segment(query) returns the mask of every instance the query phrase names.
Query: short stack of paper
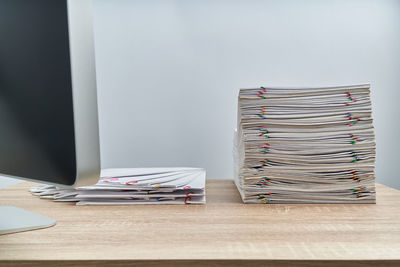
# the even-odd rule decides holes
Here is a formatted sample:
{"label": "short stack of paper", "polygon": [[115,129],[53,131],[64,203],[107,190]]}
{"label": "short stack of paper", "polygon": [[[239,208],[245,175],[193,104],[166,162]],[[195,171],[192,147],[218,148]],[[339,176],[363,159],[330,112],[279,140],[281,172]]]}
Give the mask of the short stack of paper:
{"label": "short stack of paper", "polygon": [[134,168],[132,169],[106,169],[102,170],[100,180],[96,185],[80,187],[76,189],[63,189],[50,185],[41,185],[31,188],[32,194],[45,198],[61,202],[76,202],[77,205],[121,205],[144,204],[205,204],[205,170],[196,168]]}
{"label": "short stack of paper", "polygon": [[371,114],[370,87],[368,83],[363,85],[317,88],[271,88],[241,89],[239,94],[238,117],[238,128],[235,138],[235,182],[245,203],[375,203],[375,177],[374,173],[375,155],[375,140]]}

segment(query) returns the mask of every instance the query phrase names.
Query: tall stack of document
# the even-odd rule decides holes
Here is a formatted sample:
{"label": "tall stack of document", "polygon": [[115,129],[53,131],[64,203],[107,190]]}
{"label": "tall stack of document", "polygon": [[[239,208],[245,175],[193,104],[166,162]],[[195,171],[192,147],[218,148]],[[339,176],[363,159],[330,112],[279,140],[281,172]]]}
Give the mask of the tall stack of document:
{"label": "tall stack of document", "polygon": [[31,188],[32,194],[48,199],[60,202],[76,202],[77,205],[121,205],[144,204],[205,204],[205,170],[196,168],[136,168],[134,169],[106,169],[102,170],[100,180],[96,185],[80,187],[76,189],[64,189],[49,185],[41,185]]}
{"label": "tall stack of document", "polygon": [[318,88],[267,88],[241,89],[239,94],[238,115],[238,128],[235,138],[235,182],[245,203],[375,203],[375,177],[374,173],[375,155],[375,140],[371,114],[370,88],[369,84],[360,85]]}

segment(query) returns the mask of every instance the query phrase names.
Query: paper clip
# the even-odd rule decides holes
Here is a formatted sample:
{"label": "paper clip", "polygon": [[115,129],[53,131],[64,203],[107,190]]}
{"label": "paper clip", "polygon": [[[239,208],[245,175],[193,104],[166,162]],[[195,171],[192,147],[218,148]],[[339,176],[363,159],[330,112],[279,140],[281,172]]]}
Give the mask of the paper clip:
{"label": "paper clip", "polygon": [[265,92],[266,94],[267,90],[266,88],[261,86],[260,89],[262,90],[257,91],[257,96],[263,99],[267,99],[266,98],[264,95]]}
{"label": "paper clip", "polygon": [[358,118],[353,118],[352,114],[348,112],[347,114],[346,112],[346,116],[350,122],[346,124],[349,126],[351,126],[355,124],[361,120]]}
{"label": "paper clip", "polygon": [[352,139],[353,140],[349,143],[354,144],[356,144],[357,141],[359,141],[361,140],[352,134],[350,134],[350,136]]}
{"label": "paper clip", "polygon": [[258,114],[256,115],[263,119],[267,119],[266,118],[263,114]]}
{"label": "paper clip", "polygon": [[266,115],[266,106],[262,106],[261,109],[261,114]]}
{"label": "paper clip", "polygon": [[184,201],[185,204],[189,204],[191,203],[188,203],[188,199],[190,202],[191,198],[191,194],[193,194],[193,192],[188,192],[190,193],[186,193],[186,197]]}
{"label": "paper clip", "polygon": [[358,100],[352,97],[351,93],[350,92],[346,92],[346,93],[348,100],[352,101],[353,102],[357,102]]}
{"label": "paper clip", "polygon": [[260,194],[257,195],[259,199],[264,203],[262,204],[266,204],[271,201],[271,200]]}
{"label": "paper clip", "polygon": [[266,134],[270,132],[266,129],[265,128],[264,126],[260,126],[258,130],[259,130],[260,133],[259,136],[265,136],[266,138],[270,138],[270,136]]}
{"label": "paper clip", "polygon": [[137,184],[139,182],[135,180],[133,180],[131,181],[126,182],[126,186],[127,185]]}
{"label": "paper clip", "polygon": [[260,118],[265,119],[267,119],[265,115],[266,115],[266,108],[264,105],[262,108],[261,106],[260,112],[261,113],[257,114]]}
{"label": "paper clip", "polygon": [[257,183],[258,186],[262,188],[265,188],[263,187],[268,186],[271,181],[268,177],[263,177],[263,179],[258,182],[260,183]]}
{"label": "paper clip", "polygon": [[354,170],[350,170],[349,172],[351,173],[352,177],[353,180],[359,182],[360,182],[360,180],[358,176],[357,177],[357,172]]}
{"label": "paper clip", "polygon": [[262,136],[268,133],[269,131],[267,129],[266,130],[264,126],[260,126],[258,130],[259,130],[260,133],[259,136]]}
{"label": "paper clip", "polygon": [[354,150],[350,150],[350,152],[353,158],[355,158],[350,162],[356,162],[360,159],[359,158],[355,151]]}
{"label": "paper clip", "polygon": [[265,159],[261,161],[259,162],[261,162],[263,166],[268,166],[268,162],[270,162],[270,160],[269,159]]}
{"label": "paper clip", "polygon": [[262,172],[263,171],[262,168],[264,167],[260,166],[253,166],[255,167],[251,167],[257,170],[258,172]]}
{"label": "paper clip", "polygon": [[191,186],[187,186],[183,187],[183,190],[187,190],[191,189]]}
{"label": "paper clip", "polygon": [[267,177],[263,177],[263,179],[259,182],[262,183],[264,185],[270,185],[268,184],[272,181]]}
{"label": "paper clip", "polygon": [[356,195],[357,198],[361,197],[361,195],[363,192],[365,188],[364,186],[360,186],[360,187],[354,189],[350,189],[352,190],[354,195]]}
{"label": "paper clip", "polygon": [[260,147],[261,149],[260,153],[261,152],[266,154],[269,153],[270,149],[270,147],[269,143],[265,143],[265,145],[261,145]]}
{"label": "paper clip", "polygon": [[110,182],[115,181],[119,181],[119,178],[111,178],[103,180],[103,182]]}
{"label": "paper clip", "polygon": [[191,203],[187,202],[191,200],[191,197],[189,196],[185,198],[184,203],[185,204],[189,204]]}

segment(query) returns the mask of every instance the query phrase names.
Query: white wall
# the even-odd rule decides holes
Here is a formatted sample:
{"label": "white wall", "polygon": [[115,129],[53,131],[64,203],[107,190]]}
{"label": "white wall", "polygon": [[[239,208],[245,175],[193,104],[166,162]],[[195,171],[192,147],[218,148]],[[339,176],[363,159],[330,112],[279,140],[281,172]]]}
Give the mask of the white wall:
{"label": "white wall", "polygon": [[397,173],[397,153],[400,149],[398,141],[400,90],[398,84],[400,77],[400,1],[249,1],[199,0],[195,1],[179,0],[95,0],[95,27],[100,117],[102,162],[104,167],[151,166],[193,166],[206,167],[209,178],[232,178],[232,133],[236,123],[236,107],[238,88],[264,85],[295,86],[338,85],[371,82],[373,107],[377,139],[377,181],[400,188],[400,180]]}
{"label": "white wall", "polygon": [[102,161],[103,167],[190,166],[206,167],[209,178],[232,178],[232,134],[236,124],[236,102],[239,88],[265,85],[302,86],[338,85],[371,82],[373,107],[377,140],[377,181],[399,188],[397,155],[400,147],[397,137],[400,129],[400,89],[397,83],[400,78],[400,1],[293,1],[155,0],[95,0],[95,26]]}

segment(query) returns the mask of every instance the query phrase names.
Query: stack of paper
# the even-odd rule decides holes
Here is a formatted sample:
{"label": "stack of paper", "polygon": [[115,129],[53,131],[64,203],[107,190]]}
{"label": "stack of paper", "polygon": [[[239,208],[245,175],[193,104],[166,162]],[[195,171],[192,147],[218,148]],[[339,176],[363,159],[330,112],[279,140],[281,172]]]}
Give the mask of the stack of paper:
{"label": "stack of paper", "polygon": [[205,204],[205,170],[196,168],[136,168],[134,169],[106,169],[102,170],[100,180],[96,185],[80,187],[76,189],[64,189],[49,185],[41,185],[31,188],[32,194],[55,201],[74,202],[78,205],[119,205],[142,204]]}
{"label": "stack of paper", "polygon": [[371,114],[370,85],[362,85],[319,88],[271,88],[241,89],[239,94],[238,117],[238,128],[235,138],[235,181],[244,203],[375,203],[375,177],[374,173],[375,155],[375,140]]}

